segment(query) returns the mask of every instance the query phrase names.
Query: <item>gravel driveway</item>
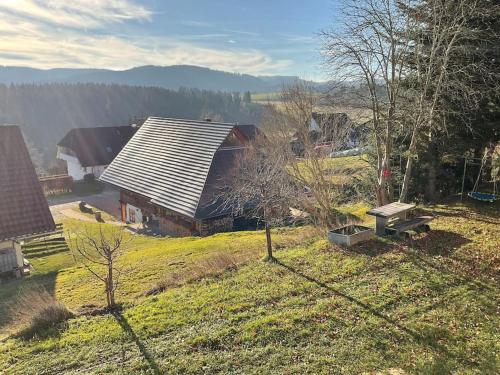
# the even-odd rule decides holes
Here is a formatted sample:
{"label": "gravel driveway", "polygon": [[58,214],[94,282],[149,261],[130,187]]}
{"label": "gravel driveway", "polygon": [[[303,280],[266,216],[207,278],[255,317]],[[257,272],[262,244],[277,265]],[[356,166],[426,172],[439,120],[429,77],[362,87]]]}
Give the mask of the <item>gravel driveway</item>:
{"label": "gravel driveway", "polygon": [[78,206],[79,202],[83,200],[99,210],[107,213],[120,221],[120,216],[119,191],[111,188],[107,188],[102,192],[98,194],[78,197],[76,196],[67,196],[59,198],[58,197],[48,198],[48,202],[53,216],[56,221],[60,219],[60,218],[69,217],[63,213],[68,210],[72,210]]}

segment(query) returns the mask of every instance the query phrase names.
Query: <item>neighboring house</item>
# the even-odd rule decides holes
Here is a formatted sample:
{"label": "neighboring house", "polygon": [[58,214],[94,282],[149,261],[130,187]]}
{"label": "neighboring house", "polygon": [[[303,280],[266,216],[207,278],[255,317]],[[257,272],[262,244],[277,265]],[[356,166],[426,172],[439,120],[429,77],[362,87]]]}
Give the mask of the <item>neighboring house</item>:
{"label": "neighboring house", "polygon": [[237,158],[259,131],[255,126],[199,121],[150,117],[143,125],[101,176],[100,180],[120,188],[120,202],[123,221],[139,223],[144,222],[160,234],[176,236],[205,235],[233,229],[233,218],[227,210],[223,210],[217,196]]}
{"label": "neighboring house", "polygon": [[[317,147],[325,147],[332,144],[341,149],[348,149],[360,146],[364,141],[364,132],[360,132],[356,123],[352,121],[346,113],[323,113],[313,112],[311,118],[308,135],[311,142],[320,146]],[[304,140],[300,138],[298,134],[295,134],[290,143],[294,153],[301,156],[304,151]],[[337,145],[339,135],[344,139],[343,144]],[[345,134],[346,130],[349,133]]]}
{"label": "neighboring house", "polygon": [[55,231],[55,225],[26,146],[19,127],[15,126],[0,126],[0,276],[11,275],[19,277],[23,272],[23,258],[20,241],[29,236],[51,232]]}
{"label": "neighboring house", "polygon": [[97,179],[105,169],[113,160],[127,143],[137,130],[137,126],[131,125],[129,126],[97,127],[89,128],[76,128],[69,131],[62,140],[58,143],[57,158],[66,161],[68,174],[76,181],[82,180],[86,174],[93,174]]}

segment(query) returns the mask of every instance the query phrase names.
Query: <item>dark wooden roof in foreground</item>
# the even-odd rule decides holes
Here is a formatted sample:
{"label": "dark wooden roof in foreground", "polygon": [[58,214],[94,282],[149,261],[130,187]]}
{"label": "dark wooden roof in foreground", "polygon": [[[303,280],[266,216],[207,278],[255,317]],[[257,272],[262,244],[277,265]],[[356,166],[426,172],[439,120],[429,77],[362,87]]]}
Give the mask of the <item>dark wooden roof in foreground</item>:
{"label": "dark wooden roof in foreground", "polygon": [[[228,144],[229,135],[234,134],[244,142],[248,141],[248,134],[258,133],[245,125],[189,120],[150,117],[143,125],[106,170],[100,178],[103,181],[147,197],[153,203],[192,218],[204,218],[213,214],[214,210],[201,203],[203,193],[204,200],[211,200],[205,185],[212,185],[217,177],[209,177],[209,173],[220,176],[227,167],[236,153],[221,149],[224,144]],[[224,157],[218,156],[224,151]],[[233,150],[239,148],[228,147]],[[244,132],[240,127],[245,127]]]}
{"label": "dark wooden roof in foreground", "polygon": [[111,127],[101,127],[77,128],[70,130],[58,144],[58,145],[69,149],[73,151],[83,167],[105,165],[109,165],[127,143],[137,130],[137,127],[131,126],[113,126]]}
{"label": "dark wooden roof in foreground", "polygon": [[235,167],[237,162],[238,158],[242,156],[244,149],[237,149],[230,148],[226,149],[220,149],[215,153],[210,170],[208,174],[202,194],[199,201],[195,216],[197,218],[206,218],[215,217],[227,214],[230,211],[228,207],[223,207],[219,196],[221,191],[220,189],[228,182],[224,180],[228,177],[228,171]]}
{"label": "dark wooden roof in foreground", "polygon": [[20,130],[17,126],[0,126],[0,240],[48,232],[55,230],[55,225],[46,200],[41,187]]}

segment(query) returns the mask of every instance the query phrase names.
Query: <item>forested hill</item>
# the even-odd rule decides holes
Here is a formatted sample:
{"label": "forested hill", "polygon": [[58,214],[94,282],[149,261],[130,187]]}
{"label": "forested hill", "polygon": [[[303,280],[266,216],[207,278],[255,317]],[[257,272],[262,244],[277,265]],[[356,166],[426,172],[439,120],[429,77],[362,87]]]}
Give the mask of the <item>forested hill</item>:
{"label": "forested hill", "polygon": [[[292,83],[299,78],[291,76],[254,76],[246,74],[238,74],[214,70],[198,66],[180,65],[172,66],[143,66],[121,71],[102,69],[51,69],[47,70],[19,67],[0,67],[0,83],[9,84],[38,83],[98,83],[161,87],[176,90],[182,87],[231,92],[237,91],[242,92],[248,91],[255,92],[275,92],[280,90],[283,85]],[[326,84],[310,82],[313,87],[322,88]]]}
{"label": "forested hill", "polygon": [[208,116],[230,122],[257,122],[259,118],[260,105],[244,102],[242,96],[236,94],[186,89],[176,91],[159,88],[96,84],[45,84],[41,85],[0,85],[0,124],[19,124],[25,135],[43,155],[46,164],[55,157],[57,143],[69,129],[77,127],[124,125],[132,123],[134,119],[152,116],[159,116],[194,119],[198,119]]}

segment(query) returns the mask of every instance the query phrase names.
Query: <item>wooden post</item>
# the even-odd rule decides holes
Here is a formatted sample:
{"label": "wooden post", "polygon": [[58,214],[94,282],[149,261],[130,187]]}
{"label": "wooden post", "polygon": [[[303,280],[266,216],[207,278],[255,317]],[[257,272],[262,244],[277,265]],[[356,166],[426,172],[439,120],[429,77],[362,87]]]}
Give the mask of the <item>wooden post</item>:
{"label": "wooden post", "polygon": [[266,231],[266,235],[267,247],[269,261],[273,259],[272,246],[271,237],[270,226],[266,223],[265,227]]}
{"label": "wooden post", "polygon": [[377,216],[376,219],[376,234],[379,236],[381,236],[385,235],[385,227],[387,223],[388,219],[386,218]]}
{"label": "wooden post", "polygon": [[467,158],[465,158],[464,163],[464,169],[462,181],[461,198],[461,202],[463,202],[463,198],[464,188],[466,172],[467,164]]}

